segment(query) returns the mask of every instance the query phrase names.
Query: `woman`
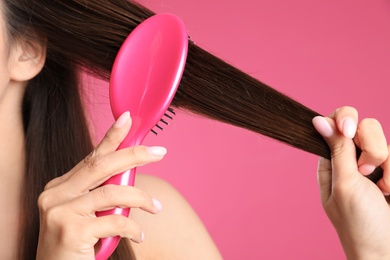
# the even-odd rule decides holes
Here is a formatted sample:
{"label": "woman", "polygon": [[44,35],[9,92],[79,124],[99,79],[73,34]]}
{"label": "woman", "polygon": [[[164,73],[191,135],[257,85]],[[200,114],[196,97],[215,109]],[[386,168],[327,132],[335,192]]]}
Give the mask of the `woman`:
{"label": "woman", "polygon": [[[131,126],[130,114],[124,113],[111,128],[100,144],[93,150],[78,91],[78,67],[82,66],[94,74],[107,79],[118,48],[131,29],[153,13],[125,0],[102,1],[98,0],[49,1],[39,0],[2,0],[1,5],[1,73],[0,98],[1,140],[2,202],[9,211],[3,217],[1,259],[34,259],[36,254],[38,259],[93,259],[95,246],[99,238],[116,235],[124,238],[114,257],[118,259],[219,259],[221,256],[202,225],[188,205],[169,185],[151,177],[137,175],[136,187],[98,187],[103,181],[114,174],[136,166],[161,160],[166,152],[163,147],[133,147],[115,152],[116,148]],[[208,64],[208,55],[195,46],[191,45],[192,54],[186,66],[186,71],[175,101],[177,105],[219,120],[238,125],[262,133],[262,126],[272,127],[267,132],[274,137],[286,140],[302,140],[291,135],[308,131],[309,139],[317,140],[307,122],[298,124],[302,131],[286,132],[286,126],[295,120],[288,118],[281,122],[282,130],[276,129],[248,113],[263,115],[260,109],[249,107],[245,118],[235,110],[224,110],[202,105],[217,101],[221,97],[234,99],[241,109],[245,101],[255,105],[267,103],[255,99],[256,90],[246,89],[243,98],[228,89],[227,95],[221,95],[222,84],[229,88],[231,81],[242,81],[258,83],[230,67],[226,70],[223,63],[215,60]],[[271,90],[271,101],[280,98],[284,102],[276,106],[269,104],[270,108],[294,108],[301,118],[311,119],[315,114]],[[132,207],[131,219],[118,216],[96,218],[94,212],[115,206]],[[361,221],[355,215],[345,214],[340,222]],[[217,77],[202,78],[210,71],[220,73],[224,81]],[[353,235],[354,229],[345,229],[340,223],[340,231]],[[310,150],[316,146],[300,143],[295,145]],[[279,110],[274,112],[281,117],[294,114]],[[351,245],[345,246],[347,253],[349,248],[360,247],[358,240]],[[370,248],[363,248],[357,255],[371,252]],[[204,91],[214,88],[215,97]],[[222,100],[220,104],[225,105],[234,103]],[[191,103],[195,96],[199,97],[199,102]],[[347,213],[348,206],[339,210]],[[233,116],[237,116],[235,122],[230,122]],[[319,144],[318,149],[328,150]],[[207,69],[198,65],[209,65]],[[194,50],[198,56],[194,59]],[[190,93],[197,90],[202,93]],[[39,213],[36,206],[38,200]]]}
{"label": "woman", "polygon": [[[60,54],[51,49],[51,40],[36,36],[40,33],[28,27],[17,19],[15,8],[18,3],[11,1],[1,1],[0,37],[1,77],[0,93],[1,143],[1,204],[8,213],[1,216],[1,237],[0,259],[9,259],[43,259],[94,259],[94,246],[100,237],[120,235],[124,244],[132,246],[125,246],[117,252],[116,259],[132,259],[131,254],[140,259],[219,259],[220,255],[209,235],[191,208],[171,186],[155,178],[139,175],[136,180],[138,188],[114,186],[98,187],[105,179],[126,169],[161,160],[167,151],[162,147],[133,147],[116,152],[114,151],[131,127],[130,113],[124,113],[111,128],[104,139],[91,153],[92,149],[77,89],[76,67]],[[132,207],[131,218],[112,216],[96,218],[94,213],[114,206]],[[37,200],[40,212],[40,221],[36,209]],[[166,205],[163,211],[161,202]]]}

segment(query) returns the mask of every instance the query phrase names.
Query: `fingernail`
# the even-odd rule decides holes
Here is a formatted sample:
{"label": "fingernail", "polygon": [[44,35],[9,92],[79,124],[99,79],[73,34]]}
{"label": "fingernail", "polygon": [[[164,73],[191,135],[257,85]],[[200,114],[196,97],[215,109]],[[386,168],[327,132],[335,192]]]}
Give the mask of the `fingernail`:
{"label": "fingernail", "polygon": [[161,157],[165,155],[166,155],[167,151],[167,149],[163,147],[156,146],[154,147],[149,147],[147,148],[149,153],[154,156]]}
{"label": "fingernail", "polygon": [[349,138],[353,138],[355,136],[356,130],[356,125],[353,119],[349,117],[348,117],[344,119],[343,124],[343,130],[342,130],[345,137]]}
{"label": "fingernail", "polygon": [[126,111],[128,112],[125,112],[118,118],[114,124],[114,127],[119,128],[123,127],[128,121],[130,117],[130,112]]}
{"label": "fingernail", "polygon": [[376,168],[374,165],[364,164],[360,166],[359,167],[358,169],[360,173],[364,175],[368,175],[372,173]]}
{"label": "fingernail", "polygon": [[323,136],[326,137],[330,137],[332,136],[334,132],[333,129],[329,123],[324,117],[320,116],[315,116],[312,121],[314,126],[319,133]]}
{"label": "fingernail", "polygon": [[141,232],[141,236],[140,240],[141,238],[140,242],[143,242],[145,238],[144,232]]}
{"label": "fingernail", "polygon": [[158,200],[153,198],[152,200],[154,205],[154,206],[158,212],[161,212],[163,210],[163,206],[161,202]]}

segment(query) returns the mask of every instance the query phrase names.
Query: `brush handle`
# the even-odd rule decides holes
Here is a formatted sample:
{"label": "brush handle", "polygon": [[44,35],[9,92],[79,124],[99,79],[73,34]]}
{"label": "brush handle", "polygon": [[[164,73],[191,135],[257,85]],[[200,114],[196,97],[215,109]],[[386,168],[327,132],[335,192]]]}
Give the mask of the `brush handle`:
{"label": "brush handle", "polygon": [[[105,260],[109,258],[116,248],[120,240],[119,235],[114,237],[104,238],[100,239],[98,243],[100,247],[99,252],[95,256],[95,260]],[[103,184],[104,185],[110,184],[134,186],[136,171],[136,167],[119,174],[112,177]],[[120,208],[116,207],[116,208],[109,210],[100,212],[96,212],[96,217],[101,217],[114,214],[121,215],[128,217],[130,213],[130,208]]]}

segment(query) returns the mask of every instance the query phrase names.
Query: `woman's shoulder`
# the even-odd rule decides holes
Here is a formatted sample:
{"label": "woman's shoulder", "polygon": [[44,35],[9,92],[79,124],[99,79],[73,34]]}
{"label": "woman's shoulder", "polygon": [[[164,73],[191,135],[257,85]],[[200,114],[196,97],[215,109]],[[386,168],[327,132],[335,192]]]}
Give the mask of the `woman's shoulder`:
{"label": "woman's shoulder", "polygon": [[222,259],[213,241],[199,218],[188,202],[185,199],[172,185],[160,178],[151,175],[137,174],[135,186],[145,191],[153,197],[159,200],[163,204],[163,209],[160,213],[153,215],[139,209],[131,209],[131,218],[138,222],[145,235],[145,241],[139,244],[131,242],[136,255],[140,259],[202,259]]}
{"label": "woman's shoulder", "polygon": [[151,195],[155,194],[159,194],[167,192],[172,193],[177,193],[177,191],[171,184],[164,180],[158,177],[152,175],[144,174],[137,174],[136,177],[135,186],[147,192]]}

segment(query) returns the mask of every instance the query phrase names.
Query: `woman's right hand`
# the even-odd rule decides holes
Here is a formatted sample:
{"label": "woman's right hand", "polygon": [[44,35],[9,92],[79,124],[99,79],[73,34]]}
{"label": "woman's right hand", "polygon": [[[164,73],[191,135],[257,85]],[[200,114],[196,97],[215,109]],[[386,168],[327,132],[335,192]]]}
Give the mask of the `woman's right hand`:
{"label": "woman's right hand", "polygon": [[37,253],[37,259],[94,259],[95,251],[94,247],[100,238],[118,236],[130,239],[135,242],[140,242],[144,239],[141,227],[129,218],[119,215],[111,215],[100,217],[96,217],[95,213],[116,207],[131,208],[139,208],[150,213],[155,214],[162,210],[161,202],[152,198],[145,192],[134,187],[114,185],[99,186],[105,181],[114,175],[135,167],[159,161],[165,156],[166,149],[162,147],[153,147],[137,146],[116,150],[127,134],[131,126],[131,118],[127,111],[115,122],[101,142],[91,154],[64,175],[49,182],[39,197],[38,204],[40,215],[40,232]]}

